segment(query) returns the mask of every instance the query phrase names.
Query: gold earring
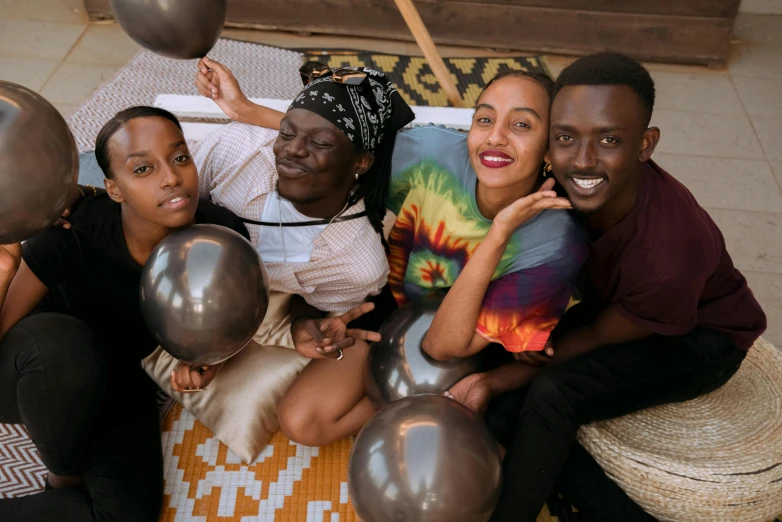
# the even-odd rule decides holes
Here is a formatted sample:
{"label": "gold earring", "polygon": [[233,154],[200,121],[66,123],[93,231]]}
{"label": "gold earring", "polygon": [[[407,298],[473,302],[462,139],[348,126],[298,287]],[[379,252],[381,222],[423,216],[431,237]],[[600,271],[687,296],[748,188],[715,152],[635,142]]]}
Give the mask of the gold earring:
{"label": "gold earring", "polygon": [[543,172],[543,176],[546,177],[548,173],[551,173],[553,169],[552,165],[547,163],[544,168]]}

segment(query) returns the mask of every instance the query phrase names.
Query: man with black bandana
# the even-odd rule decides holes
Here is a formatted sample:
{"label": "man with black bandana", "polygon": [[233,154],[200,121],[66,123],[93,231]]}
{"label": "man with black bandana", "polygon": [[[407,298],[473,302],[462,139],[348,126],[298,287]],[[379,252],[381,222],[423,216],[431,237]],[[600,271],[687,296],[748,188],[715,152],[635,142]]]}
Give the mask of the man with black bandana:
{"label": "man with black bandana", "polygon": [[[298,373],[314,359],[330,359],[312,362],[338,366],[352,363],[350,349],[356,338],[374,341],[376,334],[346,328],[347,322],[373,309],[366,297],[378,294],[387,281],[388,267],[381,233],[390,168],[390,153],[396,132],[414,119],[413,112],[382,73],[367,69],[332,70],[324,66],[302,70],[305,87],[286,112],[273,125],[280,132],[238,122],[225,126],[190,147],[199,170],[199,193],[243,218],[265,265],[272,294],[269,311],[252,344],[223,365],[205,393],[173,395],[245,461],[255,459],[277,426],[277,403]],[[160,348],[145,361],[146,370],[167,391],[174,360]],[[232,75],[223,65],[204,58],[199,81],[208,82]],[[236,400],[237,395],[254,398],[255,405]]]}

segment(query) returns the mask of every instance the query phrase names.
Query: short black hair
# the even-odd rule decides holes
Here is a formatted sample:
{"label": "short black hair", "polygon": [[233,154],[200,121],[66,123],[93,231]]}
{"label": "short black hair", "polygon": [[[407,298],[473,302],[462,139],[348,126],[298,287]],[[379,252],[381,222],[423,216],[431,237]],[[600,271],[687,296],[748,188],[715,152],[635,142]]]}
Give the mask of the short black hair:
{"label": "short black hair", "polygon": [[491,85],[500,80],[509,77],[530,79],[541,85],[549,96],[550,99],[553,99],[554,80],[545,72],[532,71],[528,71],[520,69],[512,69],[503,71],[494,76],[484,87],[481,92],[476,101],[476,105],[479,103],[481,98],[485,92]]}
{"label": "short black hair", "polygon": [[651,116],[655,100],[655,86],[650,74],[639,62],[624,54],[612,52],[601,52],[580,58],[563,70],[558,77],[554,85],[552,101],[562,88],[569,86],[598,85],[624,85],[630,87],[639,97]]}
{"label": "short black hair", "polygon": [[176,116],[168,111],[156,107],[146,106],[135,106],[123,110],[119,112],[106,123],[99,132],[96,138],[95,153],[97,162],[104,174],[105,178],[111,178],[109,150],[108,149],[108,142],[113,135],[128,122],[135,119],[142,118],[158,117],[166,119],[172,122],[182,131],[181,125]]}

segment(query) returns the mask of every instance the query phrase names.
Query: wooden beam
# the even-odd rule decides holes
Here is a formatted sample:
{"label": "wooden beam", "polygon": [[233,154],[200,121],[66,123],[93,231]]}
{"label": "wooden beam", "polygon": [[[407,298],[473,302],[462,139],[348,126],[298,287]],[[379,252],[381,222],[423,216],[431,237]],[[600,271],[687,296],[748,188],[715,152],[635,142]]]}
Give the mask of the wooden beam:
{"label": "wooden beam", "polygon": [[394,0],[406,23],[434,74],[441,86],[452,107],[459,108],[464,107],[464,103],[452,78],[430,35],[417,10],[411,0]]}

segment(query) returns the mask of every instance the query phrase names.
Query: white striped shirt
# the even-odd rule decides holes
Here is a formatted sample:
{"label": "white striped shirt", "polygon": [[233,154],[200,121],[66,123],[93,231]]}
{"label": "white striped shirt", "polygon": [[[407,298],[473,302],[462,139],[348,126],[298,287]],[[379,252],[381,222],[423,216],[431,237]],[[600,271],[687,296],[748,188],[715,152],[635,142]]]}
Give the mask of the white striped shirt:
{"label": "white striped shirt", "polygon": [[[289,262],[265,263],[270,279],[271,290],[301,295],[309,304],[325,312],[344,312],[363,303],[369,295],[376,295],[386,282],[388,271],[387,259],[378,234],[365,217],[331,224],[314,241],[312,255],[309,262]],[[210,197],[213,202],[229,209],[239,216],[260,222],[267,196],[275,193],[277,175],[272,147],[277,135],[277,131],[239,123],[231,123],[207,136],[203,141],[192,144],[190,148],[199,172],[199,192],[202,197]],[[259,239],[259,225],[247,224],[253,243],[257,246]],[[345,215],[365,211],[363,199],[345,211]]]}

